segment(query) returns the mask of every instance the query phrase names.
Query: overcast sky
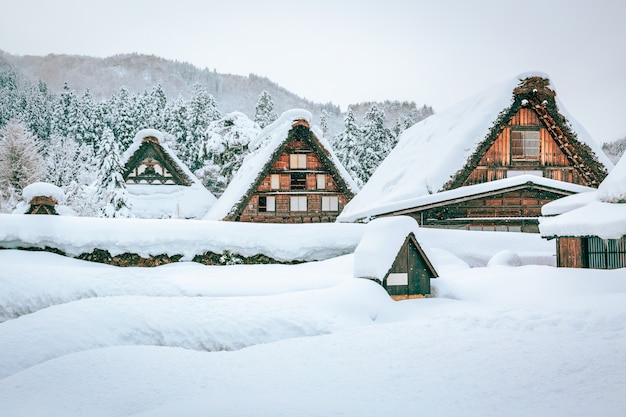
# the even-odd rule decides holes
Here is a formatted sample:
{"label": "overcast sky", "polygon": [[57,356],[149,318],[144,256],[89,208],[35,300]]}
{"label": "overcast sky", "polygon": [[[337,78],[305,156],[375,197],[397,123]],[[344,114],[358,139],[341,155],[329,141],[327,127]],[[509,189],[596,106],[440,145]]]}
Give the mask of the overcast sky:
{"label": "overcast sky", "polygon": [[0,0],[3,18],[0,27],[0,49],[18,55],[75,54],[103,57],[134,52],[187,62],[223,73],[264,76],[295,93],[310,100],[340,104],[343,111],[349,103],[376,100],[408,100],[431,105],[438,111],[498,82],[526,71],[541,71],[549,75],[563,105],[600,143],[626,136],[626,3],[622,0],[429,0],[360,0],[265,1],[121,0]]}

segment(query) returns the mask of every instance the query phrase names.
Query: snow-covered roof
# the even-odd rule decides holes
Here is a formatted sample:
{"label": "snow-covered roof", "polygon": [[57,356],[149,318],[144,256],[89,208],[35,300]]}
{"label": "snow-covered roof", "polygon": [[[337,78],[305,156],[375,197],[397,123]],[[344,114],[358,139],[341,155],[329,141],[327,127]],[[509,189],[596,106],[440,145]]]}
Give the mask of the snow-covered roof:
{"label": "snow-covered roof", "polygon": [[383,214],[409,209],[418,208],[441,202],[447,201],[489,193],[496,192],[525,184],[539,186],[574,193],[584,193],[594,190],[593,188],[551,179],[534,175],[525,174],[508,178],[462,187],[455,189],[432,194],[429,194],[369,207],[362,211],[353,210],[348,213],[344,212],[338,217],[338,221],[343,222],[353,222]]}
{"label": "snow-covered roof", "polygon": [[191,180],[191,186],[163,184],[127,184],[126,187],[129,195],[130,209],[132,215],[141,218],[168,218],[174,215],[190,218],[202,218],[217,200],[214,196],[176,155],[163,140],[164,135],[160,131],[153,129],[143,129],[136,134],[132,144],[123,154],[121,163],[125,165],[140,147],[145,137],[155,137],[159,142],[158,144],[177,166]]}
{"label": "snow-covered roof", "polygon": [[[495,125],[500,114],[512,106],[514,99],[513,90],[519,86],[521,80],[534,76],[548,79],[546,74],[525,73],[500,83],[420,122],[403,132],[397,145],[377,169],[363,188],[346,206],[340,218],[354,218],[357,213],[376,211],[378,206],[390,205],[405,200],[438,192],[460,170],[467,164],[469,159],[489,134]],[[600,147],[580,124],[571,117],[556,98],[557,106],[561,115],[565,117],[581,143],[588,145],[600,162],[610,169],[612,164]]]}
{"label": "snow-covered roof", "polygon": [[[248,144],[250,152],[244,159],[241,166],[222,195],[207,214],[205,220],[221,220],[227,217],[240,203],[250,189],[259,179],[263,172],[266,165],[271,163],[275,152],[288,138],[288,134],[296,120],[305,120],[311,125],[312,115],[309,111],[301,109],[294,109],[285,112],[275,121],[262,130],[260,134]],[[358,187],[341,163],[319,129],[314,126],[312,130],[320,144],[328,154],[343,180],[353,193],[358,192]]]}
{"label": "snow-covered roof", "polygon": [[620,160],[611,171],[598,188],[598,200],[609,203],[626,203],[626,157],[622,156]]}
{"label": "snow-covered roof", "polygon": [[399,251],[410,232],[417,236],[418,228],[418,223],[412,218],[408,216],[397,216],[377,219],[367,224],[364,234],[355,251],[354,256],[354,277],[359,278],[364,278],[377,279],[382,282],[392,266]]}
{"label": "snow-covered roof", "polygon": [[554,216],[541,218],[539,223],[540,233],[544,237],[567,236],[571,237],[584,236],[597,236],[604,239],[616,239],[626,235],[626,157],[622,157],[614,168],[600,185],[597,190],[587,193],[565,197],[545,205],[542,209],[543,216]]}
{"label": "snow-covered roof", "polygon": [[24,200],[28,203],[35,197],[50,197],[54,199],[58,204],[64,204],[66,196],[62,189],[54,184],[42,182],[36,182],[25,187],[22,192],[22,196]]}

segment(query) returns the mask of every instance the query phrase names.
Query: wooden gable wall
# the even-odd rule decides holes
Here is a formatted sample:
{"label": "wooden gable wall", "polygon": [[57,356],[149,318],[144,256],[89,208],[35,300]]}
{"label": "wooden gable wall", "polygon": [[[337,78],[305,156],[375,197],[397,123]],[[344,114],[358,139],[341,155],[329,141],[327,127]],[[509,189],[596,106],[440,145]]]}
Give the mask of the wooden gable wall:
{"label": "wooden gable wall", "polygon": [[181,185],[188,186],[192,184],[191,180],[169,155],[166,153],[159,143],[158,139],[153,137],[145,137],[140,146],[127,162],[124,168],[123,176],[127,184]]}
{"label": "wooden gable wall", "polygon": [[[250,222],[291,223],[333,222],[353,196],[338,174],[331,161],[315,143],[315,139],[307,126],[297,125],[290,131],[289,138],[281,151],[264,173],[263,177],[237,217],[232,220]],[[292,167],[292,155],[302,155],[306,161],[304,166]],[[294,206],[293,198],[299,198],[299,206]],[[269,211],[268,200],[273,201]]]}
{"label": "wooden gable wall", "polygon": [[[463,185],[469,185],[506,178],[510,171],[528,172],[540,171],[544,177],[561,181],[583,185],[588,185],[580,176],[577,171],[568,160],[539,118],[536,112],[532,108],[522,107],[513,116],[501,131],[493,143],[482,157],[474,169],[465,180]],[[517,128],[535,130],[539,130],[539,155],[535,158],[524,158],[516,159],[512,158],[511,141],[511,131]]]}

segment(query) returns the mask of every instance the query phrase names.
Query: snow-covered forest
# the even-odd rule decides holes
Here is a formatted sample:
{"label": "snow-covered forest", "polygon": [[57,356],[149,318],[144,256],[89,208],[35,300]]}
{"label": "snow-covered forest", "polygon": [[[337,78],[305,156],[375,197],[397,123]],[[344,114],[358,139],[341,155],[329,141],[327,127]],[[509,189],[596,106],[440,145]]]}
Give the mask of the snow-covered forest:
{"label": "snow-covered forest", "polygon": [[[279,116],[270,92],[261,91],[256,99],[254,114],[249,116],[240,111],[222,112],[219,104],[207,88],[199,83],[194,84],[188,99],[180,95],[174,99],[169,99],[162,86],[157,83],[148,90],[132,91],[123,87],[106,99],[97,100],[88,88],[81,94],[66,84],[61,92],[55,92],[43,81],[32,83],[9,65],[0,66],[0,212],[11,212],[20,201],[22,188],[33,182],[42,181],[54,184],[65,192],[68,205],[79,215],[124,216],[123,183],[118,177],[124,162],[119,159],[139,130],[146,128],[156,129],[164,133],[166,143],[213,194],[220,196],[247,153],[249,142]],[[350,109],[342,119],[340,126],[336,127],[336,114],[323,108],[319,116],[319,125],[324,135],[333,145],[338,156],[358,183],[363,184],[395,144],[398,136],[404,129],[432,114],[432,108],[425,106],[418,108],[415,103],[385,102],[354,106],[362,116],[358,120]],[[115,204],[108,197],[114,190],[118,197]],[[385,108],[394,116],[388,118]]]}

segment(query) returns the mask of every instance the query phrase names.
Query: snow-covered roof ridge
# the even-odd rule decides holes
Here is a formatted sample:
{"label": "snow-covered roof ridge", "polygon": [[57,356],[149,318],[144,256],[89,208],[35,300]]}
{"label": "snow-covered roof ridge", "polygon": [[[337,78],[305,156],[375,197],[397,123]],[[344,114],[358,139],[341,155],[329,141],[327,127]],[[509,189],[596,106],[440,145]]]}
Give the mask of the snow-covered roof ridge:
{"label": "snow-covered roof ridge", "polygon": [[310,124],[312,124],[312,113],[304,109],[292,109],[284,112],[273,122],[264,128],[256,138],[249,143],[249,150],[253,151],[264,145],[264,142],[274,135],[275,131],[286,124],[292,125],[296,120],[305,120]]}
{"label": "snow-covered roof ridge", "polygon": [[[350,217],[354,213],[375,209],[375,207],[429,194],[456,187],[473,163],[478,163],[483,149],[489,145],[489,140],[497,138],[498,128],[514,109],[523,105],[522,97],[529,92],[533,94],[535,87],[542,88],[540,95],[551,98],[556,94],[546,86],[551,85],[547,74],[540,74],[540,78],[519,78],[530,74],[524,73],[499,83],[419,122],[402,133],[396,146],[378,168],[362,189],[345,208],[343,214]],[[590,149],[604,166],[610,169],[612,164],[595,141],[567,112],[557,99],[553,102],[558,111],[559,121],[572,127],[572,133],[576,133],[576,140]],[[530,75],[537,77],[536,71]]]}
{"label": "snow-covered roof ridge", "polygon": [[[272,163],[282,144],[288,140],[288,134],[296,122],[303,120],[311,125],[312,114],[308,111],[301,109],[293,109],[285,112],[275,121],[262,130],[256,139],[250,142],[249,147],[250,152],[244,159],[239,169],[222,195],[205,217],[206,220],[221,220],[227,217],[236,209],[253,186],[262,179],[266,165]],[[311,129],[322,149],[332,161],[345,183],[354,193],[358,192],[358,187],[338,159],[327,141],[322,135],[320,130],[313,126]]]}
{"label": "snow-covered roof ridge", "polygon": [[412,233],[417,236],[419,226],[416,220],[408,216],[396,216],[394,217],[385,217],[374,220],[366,226],[363,236],[356,249],[354,255],[354,276],[358,278],[373,278],[382,281],[393,264],[399,251],[406,239]]}

